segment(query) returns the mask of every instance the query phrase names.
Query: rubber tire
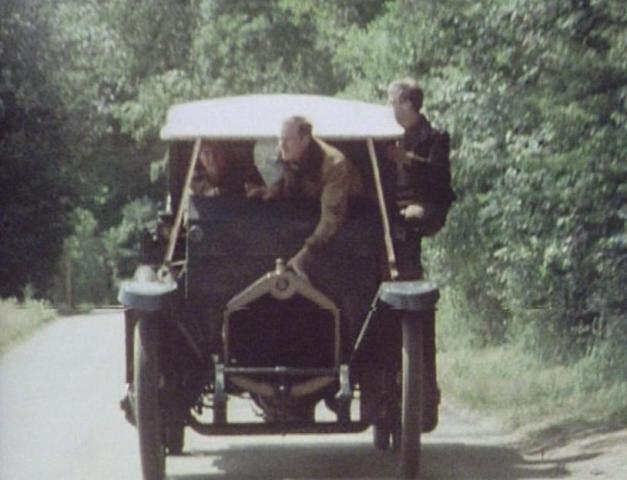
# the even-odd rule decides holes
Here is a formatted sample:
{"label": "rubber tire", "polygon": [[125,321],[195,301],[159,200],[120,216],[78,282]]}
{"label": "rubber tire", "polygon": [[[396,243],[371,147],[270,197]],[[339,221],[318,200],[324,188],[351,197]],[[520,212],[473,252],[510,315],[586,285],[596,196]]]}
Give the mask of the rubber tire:
{"label": "rubber tire", "polygon": [[213,423],[216,425],[225,425],[227,422],[227,408],[225,402],[221,402],[219,403],[215,403],[213,407],[214,414]]}
{"label": "rubber tire", "polygon": [[390,445],[390,441],[391,433],[390,428],[386,419],[382,419],[373,424],[373,441],[374,445],[377,450],[384,451],[388,450]]}
{"label": "rubber tire", "polygon": [[165,438],[166,449],[168,454],[173,455],[178,455],[182,453],[184,446],[184,433],[185,425],[181,422],[168,421],[166,425]]}
{"label": "rubber tire", "polygon": [[165,476],[165,452],[163,422],[163,415],[159,402],[159,389],[160,377],[158,343],[159,327],[158,319],[145,314],[140,316],[135,326],[134,339],[134,350],[133,361],[136,417],[143,476],[144,480],[163,480]]}
{"label": "rubber tire", "polygon": [[399,451],[401,447],[402,426],[401,419],[401,410],[400,399],[399,401],[396,410],[392,415],[391,430],[391,437],[392,449],[395,451]]}
{"label": "rubber tire", "polygon": [[419,319],[412,318],[410,314],[405,314],[402,320],[402,402],[401,421],[402,428],[400,443],[400,478],[417,478],[420,468],[421,431],[422,425],[423,383],[424,370],[422,324]]}
{"label": "rubber tire", "polygon": [[389,449],[391,444],[392,449],[396,451],[400,449],[400,441],[402,428],[401,425],[401,395],[400,372],[398,377],[399,381],[397,381],[397,377],[394,372],[390,372],[389,374],[387,395],[389,395],[387,409],[385,417],[378,420],[373,426],[373,440],[375,447],[379,450],[384,451]]}

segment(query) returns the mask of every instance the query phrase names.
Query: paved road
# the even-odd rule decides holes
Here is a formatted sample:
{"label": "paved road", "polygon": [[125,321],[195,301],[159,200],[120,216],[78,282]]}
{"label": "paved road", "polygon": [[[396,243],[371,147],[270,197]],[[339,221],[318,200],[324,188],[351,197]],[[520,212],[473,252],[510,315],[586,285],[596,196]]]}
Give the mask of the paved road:
{"label": "paved road", "polygon": [[[47,326],[28,342],[19,346],[0,359],[0,480],[111,480],[140,479],[139,457],[135,430],[124,419],[117,405],[124,389],[123,370],[123,324],[121,311],[99,311],[88,315],[64,318]],[[168,459],[167,472],[170,480],[195,480],[259,478],[263,479],[392,478],[395,471],[395,456],[389,452],[376,452],[371,443],[371,430],[362,434],[319,436],[202,437],[191,432],[186,433],[187,455]],[[563,477],[572,458],[547,461],[526,460],[504,443],[508,438],[488,424],[461,415],[444,405],[441,426],[434,433],[426,436],[423,457],[423,479],[514,479]],[[238,415],[248,415],[248,405],[241,403],[236,406]]]}

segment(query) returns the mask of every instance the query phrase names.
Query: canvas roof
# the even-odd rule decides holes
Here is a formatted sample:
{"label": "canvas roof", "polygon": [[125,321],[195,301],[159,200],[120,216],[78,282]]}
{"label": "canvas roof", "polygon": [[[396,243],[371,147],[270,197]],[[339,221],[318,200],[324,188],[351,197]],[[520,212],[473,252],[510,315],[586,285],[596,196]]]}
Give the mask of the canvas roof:
{"label": "canvas roof", "polygon": [[323,96],[288,94],[260,94],[217,98],[174,105],[168,111],[165,124],[161,130],[161,139],[166,140],[185,140],[200,137],[226,140],[276,138],[285,119],[293,115],[303,115],[311,121],[314,135],[328,140],[378,139],[395,138],[402,135],[402,129],[395,121],[391,107],[363,102]]}

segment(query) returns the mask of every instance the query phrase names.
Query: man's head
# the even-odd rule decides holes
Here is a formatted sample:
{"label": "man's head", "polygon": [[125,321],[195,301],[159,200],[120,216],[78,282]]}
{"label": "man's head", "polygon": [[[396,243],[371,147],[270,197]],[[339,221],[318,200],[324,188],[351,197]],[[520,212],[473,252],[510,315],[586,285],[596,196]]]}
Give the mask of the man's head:
{"label": "man's head", "polygon": [[228,168],[226,157],[223,149],[219,145],[205,141],[203,141],[200,148],[199,157],[200,162],[207,174],[208,178],[213,185],[220,185],[226,175]]}
{"label": "man's head", "polygon": [[395,117],[398,123],[405,128],[413,126],[418,120],[420,111],[422,107],[423,97],[422,89],[418,85],[413,79],[395,80],[388,86],[388,99],[393,108]]}
{"label": "man's head", "polygon": [[312,125],[307,119],[301,116],[293,116],[284,121],[281,131],[279,141],[279,147],[282,160],[291,166],[298,167],[305,151],[309,146],[312,140]]}

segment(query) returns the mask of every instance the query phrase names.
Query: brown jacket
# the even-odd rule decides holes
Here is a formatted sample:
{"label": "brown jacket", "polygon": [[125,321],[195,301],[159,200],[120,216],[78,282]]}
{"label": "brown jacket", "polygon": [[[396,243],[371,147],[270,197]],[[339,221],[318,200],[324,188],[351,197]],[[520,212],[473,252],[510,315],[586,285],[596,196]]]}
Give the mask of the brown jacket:
{"label": "brown jacket", "polygon": [[320,200],[321,214],[317,225],[313,233],[304,242],[314,253],[324,247],[335,235],[346,219],[348,211],[348,201],[349,197],[363,196],[363,182],[358,170],[340,151],[319,139],[314,137],[305,154],[297,171],[286,166],[281,184],[281,194],[282,198]]}

